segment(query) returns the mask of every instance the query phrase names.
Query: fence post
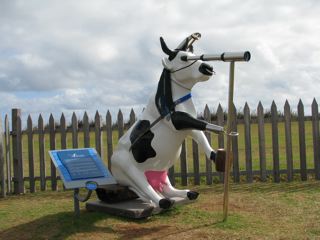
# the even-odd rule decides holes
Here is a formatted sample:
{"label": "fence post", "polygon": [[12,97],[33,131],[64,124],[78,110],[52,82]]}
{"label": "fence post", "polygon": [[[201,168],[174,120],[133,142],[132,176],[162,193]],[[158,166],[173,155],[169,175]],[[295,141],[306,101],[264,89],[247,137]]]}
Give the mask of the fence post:
{"label": "fence post", "polygon": [[250,115],[250,111],[249,107],[247,103],[245,103],[244,112],[244,125],[245,137],[244,135],[245,143],[245,151],[246,163],[247,181],[248,183],[252,183],[253,182],[252,167],[252,157],[251,140],[251,136]]}
{"label": "fence post", "polygon": [[305,131],[304,112],[304,107],[302,102],[300,98],[298,105],[298,115],[299,135],[299,139],[300,159],[300,169],[301,179],[302,181],[306,181],[307,179],[307,174],[306,155],[306,150],[305,135]]}
{"label": "fence post", "polygon": [[5,163],[4,154],[4,142],[3,140],[4,134],[2,126],[2,119],[0,114],[0,174],[1,188],[0,197],[6,197],[6,187],[5,170],[5,166],[4,161]]}
{"label": "fence post", "polygon": [[33,125],[32,120],[30,115],[29,114],[27,121],[27,127],[28,143],[28,147],[29,173],[30,192],[33,193],[34,193],[36,189],[35,188],[34,162],[34,148],[33,129]]}
{"label": "fence post", "polygon": [[45,146],[44,129],[44,125],[42,116],[40,113],[38,121],[38,128],[39,146],[39,151],[40,169],[40,187],[41,191],[45,191],[46,189],[46,176],[45,151]]}
{"label": "fence post", "polygon": [[87,113],[88,112],[85,112],[83,118],[83,128],[84,142],[84,146],[85,148],[89,148],[90,146],[90,130],[89,119]]}
{"label": "fence post", "polygon": [[193,166],[194,180],[194,184],[196,185],[200,185],[200,177],[199,160],[199,155],[198,146],[197,142],[193,139],[192,140],[192,144],[193,160]]}
{"label": "fence post", "polygon": [[[67,147],[67,136],[66,127],[67,129],[65,117],[63,113],[62,112],[60,119],[60,132],[61,136],[60,140],[61,144],[61,149],[66,149]],[[64,183],[63,185],[63,189],[66,190]]]}
{"label": "fence post", "polygon": [[[233,137],[232,140],[232,144],[233,162],[233,172],[234,182],[240,182],[239,162],[238,145],[238,137]],[[232,105],[233,107],[231,123],[232,131],[237,132],[237,110],[234,104]]]}
{"label": "fence post", "polygon": [[279,154],[279,150],[278,131],[278,116],[277,107],[274,101],[273,100],[271,107],[271,113],[272,133],[272,139],[273,159],[273,170],[274,182],[279,183],[280,181],[280,173]]}
{"label": "fence post", "polygon": [[109,171],[111,168],[111,157],[113,153],[113,147],[112,130],[112,118],[110,113],[108,109],[106,117],[106,125],[107,143],[108,165]]}
{"label": "fence post", "polygon": [[[211,185],[212,183],[212,160],[210,159],[207,156],[205,157],[206,161],[206,183],[207,185]],[[211,121],[211,116],[210,111],[208,105],[206,105],[204,111],[204,120],[208,122],[209,124]],[[205,135],[208,141],[210,146],[211,146],[211,134],[209,132],[205,132]]]}
{"label": "fence post", "polygon": [[286,100],[284,108],[285,129],[286,148],[287,166],[287,177],[288,181],[292,181],[293,179],[293,165],[292,148],[292,144],[291,125],[291,113],[290,106],[288,102],[288,100]]}
{"label": "fence post", "polygon": [[[216,114],[217,114],[217,124],[220,126],[224,126],[224,115],[223,110],[220,103],[219,103]],[[224,149],[224,135],[223,133],[219,133],[218,138],[218,148]],[[218,173],[220,181],[222,184],[224,180],[224,174],[220,172]]]}
{"label": "fence post", "polygon": [[9,123],[8,116],[6,113],[5,118],[5,143],[6,155],[6,165],[7,183],[7,192],[8,194],[11,193],[12,176],[11,171],[11,157],[10,153],[11,147],[10,140],[10,136]]}
{"label": "fence post", "polygon": [[259,146],[259,151],[260,167],[260,171],[261,181],[266,181],[266,159],[265,142],[265,138],[264,119],[264,110],[262,105],[261,102],[259,102],[257,110],[258,116],[258,128]]}
{"label": "fence post", "polygon": [[101,124],[100,115],[98,111],[96,111],[95,118],[95,139],[96,149],[101,158],[102,159],[103,159],[102,152],[101,135]]}
{"label": "fence post", "polygon": [[187,161],[187,157],[186,152],[187,154],[186,145],[186,140],[184,140],[182,144],[182,148],[180,157],[180,161],[181,177],[181,185],[183,186],[187,186],[188,182],[187,175],[188,168]]}
{"label": "fence post", "polygon": [[[49,118],[49,123],[50,141],[50,150],[55,150],[56,148],[56,142],[55,127],[55,123],[53,115],[51,114]],[[54,191],[58,190],[57,189],[57,185],[56,168],[53,162],[50,157],[51,167],[51,189]]]}
{"label": "fence post", "polygon": [[66,126],[66,122],[64,114],[62,113],[60,120],[60,128],[61,140],[60,138],[61,144],[61,149],[66,149],[67,147],[67,141]]}
{"label": "fence post", "polygon": [[21,123],[21,109],[12,109],[12,134],[13,156],[14,178],[14,193],[17,194],[24,193],[25,189],[24,188],[23,169],[22,148],[22,144]]}
{"label": "fence post", "polygon": [[124,128],[123,115],[121,110],[119,110],[117,119],[118,127],[118,139],[119,139],[123,136],[124,132]]}
{"label": "fence post", "polygon": [[315,99],[314,99],[312,103],[312,122],[313,140],[314,156],[314,160],[315,178],[318,180],[320,180],[320,161],[319,152],[320,154],[319,147],[319,143],[320,145],[319,138],[319,114],[318,105]]}
{"label": "fence post", "polygon": [[72,147],[74,148],[78,148],[78,124],[77,117],[75,113],[76,112],[73,112],[72,119]]}
{"label": "fence post", "polygon": [[130,114],[129,128],[130,127],[134,125],[132,124],[134,124],[136,120],[135,113],[133,109],[131,109]]}

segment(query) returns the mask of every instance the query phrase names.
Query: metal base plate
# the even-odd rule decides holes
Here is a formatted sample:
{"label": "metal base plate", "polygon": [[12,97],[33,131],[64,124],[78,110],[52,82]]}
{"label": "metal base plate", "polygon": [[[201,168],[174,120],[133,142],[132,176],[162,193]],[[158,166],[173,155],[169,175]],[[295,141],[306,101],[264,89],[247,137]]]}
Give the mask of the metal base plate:
{"label": "metal base plate", "polygon": [[[111,204],[100,201],[88,202],[86,204],[86,209],[89,211],[93,211],[104,212],[113,215],[134,219],[141,219],[150,217],[153,214],[157,214],[163,211],[163,210],[159,208],[155,208],[152,204],[144,202],[140,199],[135,199],[133,200]],[[175,205],[185,204],[194,202],[187,199],[181,198],[171,198],[175,201]]]}

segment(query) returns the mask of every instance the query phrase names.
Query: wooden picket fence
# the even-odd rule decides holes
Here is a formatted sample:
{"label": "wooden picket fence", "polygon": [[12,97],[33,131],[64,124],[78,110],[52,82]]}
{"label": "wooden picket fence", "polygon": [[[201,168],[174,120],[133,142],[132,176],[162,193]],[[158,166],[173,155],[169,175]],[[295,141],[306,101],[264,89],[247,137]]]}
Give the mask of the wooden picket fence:
{"label": "wooden picket fence", "polygon": [[[56,142],[60,141],[61,149],[67,149],[67,135],[71,133],[72,148],[79,148],[79,133],[83,134],[83,147],[90,147],[90,132],[94,132],[96,150],[101,155],[105,146],[107,155],[101,157],[106,160],[106,165],[110,168],[111,164],[110,160],[113,152],[113,131],[117,130],[119,138],[125,133],[125,126],[123,114],[119,111],[116,121],[112,122],[112,117],[109,110],[105,117],[105,124],[102,126],[101,117],[97,110],[94,120],[94,124],[89,124],[89,116],[85,112],[80,129],[79,122],[75,113],[72,114],[71,126],[67,127],[67,123],[63,112],[58,125],[51,114],[46,128],[42,115],[39,116],[37,125],[34,125],[30,116],[28,117],[26,130],[22,130],[21,109],[12,109],[11,132],[9,126],[8,115],[5,116],[4,127],[2,131],[2,121],[0,121],[0,132],[5,133],[0,139],[0,166],[1,196],[5,197],[9,193],[19,194],[25,192],[25,183],[29,181],[29,189],[31,193],[36,191],[36,181],[40,182],[40,190],[44,191],[47,187],[47,181],[51,183],[51,190],[57,190],[57,183],[60,179],[51,160],[50,176],[46,176],[46,161],[45,136],[49,134],[50,150],[56,149]],[[282,174],[286,176],[287,181],[292,181],[297,174],[303,182],[308,179],[308,175],[312,175],[315,179],[320,180],[320,159],[319,117],[318,104],[314,98],[311,107],[311,113],[313,146],[314,168],[308,170],[306,156],[305,116],[304,105],[300,99],[297,109],[297,117],[299,133],[300,168],[294,169],[293,164],[291,123],[292,111],[287,100],[284,106],[284,117],[280,120],[276,104],[273,102],[271,106],[271,115],[269,119],[264,119],[264,108],[260,102],[257,108],[257,117],[256,122],[258,126],[259,157],[260,169],[256,170],[252,168],[253,159],[252,155],[251,128],[252,121],[249,107],[246,103],[243,110],[243,119],[239,120],[234,106],[232,121],[232,130],[236,132],[240,121],[244,126],[245,152],[245,170],[240,171],[239,164],[238,138],[232,138],[233,166],[231,174],[234,182],[244,181],[250,183],[255,179],[263,181],[270,179],[275,182],[280,182]],[[186,146],[186,142],[183,143],[180,159],[180,172],[175,171],[173,166],[169,171],[169,176],[173,185],[178,180],[181,185],[188,185],[190,178],[195,185],[201,184],[201,179],[205,179],[206,184],[213,184],[213,178],[217,176],[218,182],[223,182],[223,174],[216,172],[213,167],[211,160],[206,159],[204,172],[200,172],[198,144],[192,139],[192,154],[193,172],[188,171],[188,166]],[[285,130],[286,169],[280,169],[279,156],[279,145],[278,126],[280,121],[284,122]],[[272,140],[272,149],[273,169],[267,169],[266,162],[265,121],[271,122]],[[216,120],[212,122],[223,126],[226,122],[225,115],[220,104],[216,112]],[[39,176],[35,174],[35,154],[38,154],[40,167]],[[221,133],[218,137],[218,148],[224,148],[225,136]],[[211,114],[207,105],[203,116],[206,121],[211,122]],[[133,125],[136,119],[134,111],[131,110],[128,126]],[[28,161],[29,177],[24,177],[24,161]],[[22,137],[27,135],[27,146],[22,146]],[[38,140],[38,149],[35,149],[34,142],[36,136]],[[106,134],[106,143],[102,142],[102,134]],[[211,139],[210,133],[205,133],[210,143]],[[23,156],[23,148],[27,153],[27,160]]]}

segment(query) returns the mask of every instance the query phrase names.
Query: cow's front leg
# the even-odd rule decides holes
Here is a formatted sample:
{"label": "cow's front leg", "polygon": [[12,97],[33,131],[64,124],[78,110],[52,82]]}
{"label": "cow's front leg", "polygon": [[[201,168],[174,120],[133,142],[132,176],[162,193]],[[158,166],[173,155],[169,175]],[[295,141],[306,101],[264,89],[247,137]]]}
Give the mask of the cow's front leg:
{"label": "cow's front leg", "polygon": [[202,149],[207,157],[208,158],[214,161],[215,161],[216,156],[216,152],[212,149],[206,137],[203,132],[204,131],[192,130],[190,132],[191,137],[195,140]]}
{"label": "cow's front leg", "polygon": [[192,130],[191,129],[190,134],[194,140],[198,143],[204,152],[207,157],[208,158],[212,160],[215,163],[217,171],[222,172],[224,172],[225,160],[225,151],[223,150],[218,150],[217,152],[212,149],[207,139],[202,131]]}
{"label": "cow's front leg", "polygon": [[183,198],[187,198],[190,200],[194,200],[198,197],[199,193],[196,193],[198,192],[187,190],[189,189],[181,190],[177,189],[172,186],[168,176],[166,178],[165,185],[164,185],[162,194],[167,198],[179,197]]}

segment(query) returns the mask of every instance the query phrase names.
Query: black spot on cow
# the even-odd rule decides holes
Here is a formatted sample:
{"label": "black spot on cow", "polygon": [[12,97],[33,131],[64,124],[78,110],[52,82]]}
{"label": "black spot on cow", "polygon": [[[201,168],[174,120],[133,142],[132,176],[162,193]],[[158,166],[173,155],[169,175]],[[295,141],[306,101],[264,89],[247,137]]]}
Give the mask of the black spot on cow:
{"label": "black spot on cow", "polygon": [[154,149],[152,148],[151,143],[151,142],[154,137],[154,133],[153,133],[149,130],[141,137],[136,142],[135,141],[144,131],[150,127],[150,122],[146,120],[140,120],[135,126],[132,131],[130,137],[131,144],[133,143],[135,142],[136,143],[132,146],[132,153],[135,159],[138,163],[142,163],[146,161],[149,158],[155,157],[156,153]]}

